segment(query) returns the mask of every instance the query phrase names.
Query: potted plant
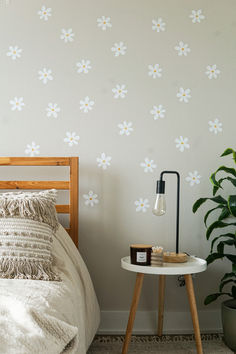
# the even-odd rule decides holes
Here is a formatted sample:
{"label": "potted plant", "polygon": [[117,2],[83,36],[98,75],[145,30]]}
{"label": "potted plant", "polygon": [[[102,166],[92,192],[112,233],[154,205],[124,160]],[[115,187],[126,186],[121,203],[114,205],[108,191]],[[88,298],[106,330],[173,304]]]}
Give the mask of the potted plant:
{"label": "potted plant", "polygon": [[[231,350],[236,351],[236,169],[232,167],[221,166],[210,176],[210,180],[213,186],[213,197],[201,198],[196,201],[193,206],[193,212],[195,213],[201,205],[207,201],[215,202],[214,207],[208,210],[204,218],[204,222],[207,229],[206,232],[206,238],[211,241],[210,253],[206,259],[208,265],[219,259],[226,259],[231,263],[229,272],[223,275],[220,282],[218,292],[208,295],[204,300],[205,305],[209,304],[214,301],[219,297],[225,295],[231,298],[222,303],[222,320],[224,335],[224,339],[226,343]],[[229,183],[232,188],[232,192],[226,197],[218,194],[219,191],[223,191],[223,186],[225,182]],[[221,156],[224,156],[232,154],[234,163],[236,165],[236,151],[228,147]],[[209,225],[207,225],[208,216],[212,213],[215,217],[214,222]],[[223,173],[222,177],[218,179],[218,173]],[[214,233],[220,230],[220,233]]]}

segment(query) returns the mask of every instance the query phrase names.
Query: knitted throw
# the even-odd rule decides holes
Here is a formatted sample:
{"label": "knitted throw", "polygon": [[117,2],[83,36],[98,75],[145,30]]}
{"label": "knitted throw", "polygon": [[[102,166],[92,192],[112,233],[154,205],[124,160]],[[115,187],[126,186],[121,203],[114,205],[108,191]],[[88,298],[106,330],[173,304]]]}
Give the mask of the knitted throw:
{"label": "knitted throw", "polygon": [[48,190],[50,191],[34,192],[4,193],[0,194],[0,278],[22,279],[49,280],[60,281],[59,277],[52,269],[52,252],[53,235],[56,231],[59,225],[55,208],[56,196],[56,190]]}

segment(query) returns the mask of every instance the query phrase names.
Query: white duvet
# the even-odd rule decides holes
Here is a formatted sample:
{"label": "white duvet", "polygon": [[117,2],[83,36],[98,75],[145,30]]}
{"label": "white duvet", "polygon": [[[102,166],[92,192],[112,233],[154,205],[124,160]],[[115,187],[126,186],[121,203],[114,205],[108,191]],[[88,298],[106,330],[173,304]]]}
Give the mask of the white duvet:
{"label": "white duvet", "polygon": [[99,308],[94,290],[89,273],[80,255],[72,241],[62,226],[60,226],[56,236],[54,248],[55,263],[63,282],[50,282],[35,280],[20,280],[0,279],[0,354],[58,354],[62,353],[71,354],[85,354],[97,330],[100,318]]}

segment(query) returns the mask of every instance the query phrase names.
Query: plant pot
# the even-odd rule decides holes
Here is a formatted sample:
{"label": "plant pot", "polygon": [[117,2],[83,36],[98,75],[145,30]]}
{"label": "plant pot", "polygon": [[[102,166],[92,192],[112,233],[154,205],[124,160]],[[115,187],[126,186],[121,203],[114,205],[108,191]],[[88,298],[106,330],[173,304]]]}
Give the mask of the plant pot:
{"label": "plant pot", "polygon": [[236,351],[236,300],[227,300],[222,303],[221,309],[222,317],[222,321],[224,336],[224,340],[226,344],[232,351]]}

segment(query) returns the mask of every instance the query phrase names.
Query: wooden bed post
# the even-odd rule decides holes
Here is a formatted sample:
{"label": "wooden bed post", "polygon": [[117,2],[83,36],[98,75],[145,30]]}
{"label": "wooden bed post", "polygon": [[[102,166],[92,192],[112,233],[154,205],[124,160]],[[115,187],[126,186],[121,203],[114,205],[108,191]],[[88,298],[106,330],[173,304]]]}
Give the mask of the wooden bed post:
{"label": "wooden bed post", "polygon": [[79,232],[78,225],[79,227],[78,218],[78,157],[71,157],[70,160],[70,235],[73,241],[77,246],[78,248],[78,230]]}

